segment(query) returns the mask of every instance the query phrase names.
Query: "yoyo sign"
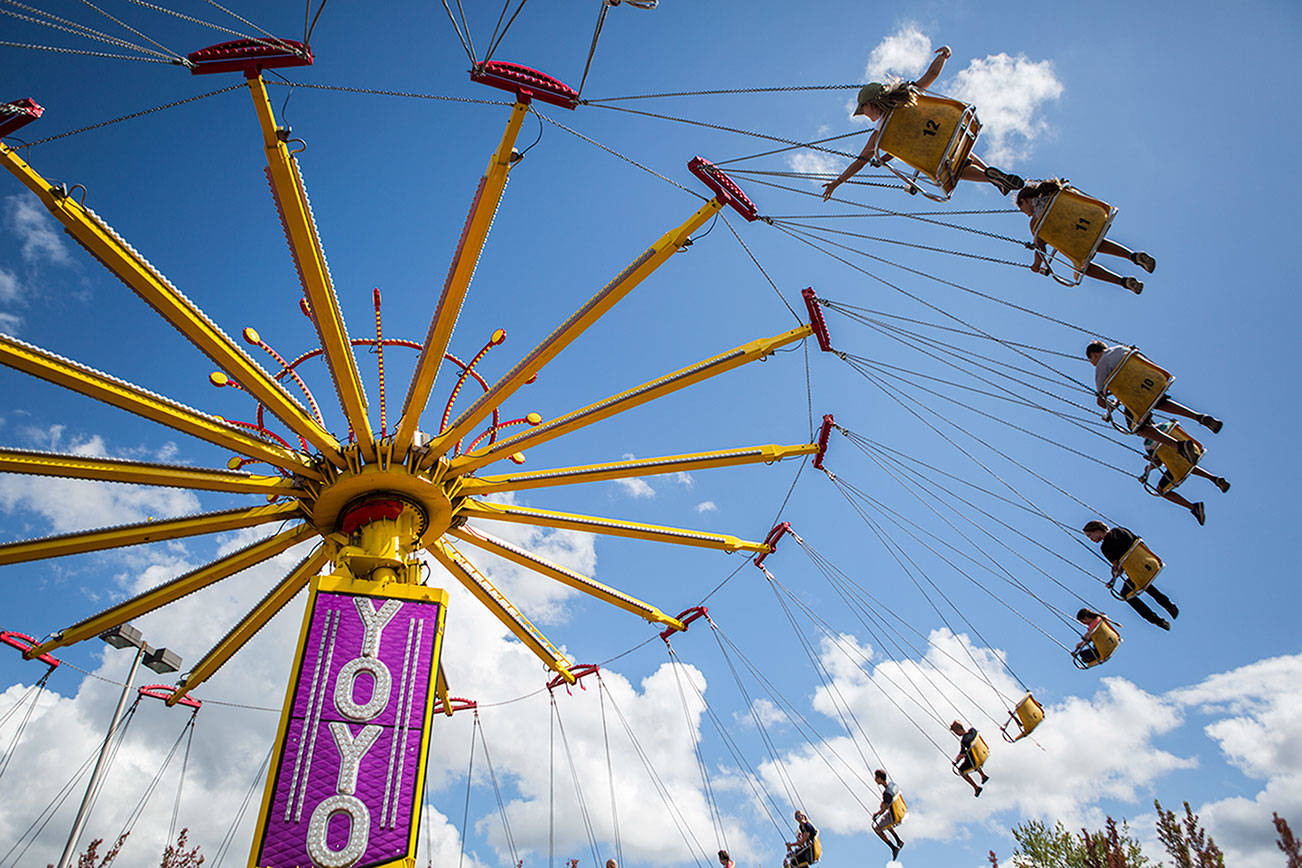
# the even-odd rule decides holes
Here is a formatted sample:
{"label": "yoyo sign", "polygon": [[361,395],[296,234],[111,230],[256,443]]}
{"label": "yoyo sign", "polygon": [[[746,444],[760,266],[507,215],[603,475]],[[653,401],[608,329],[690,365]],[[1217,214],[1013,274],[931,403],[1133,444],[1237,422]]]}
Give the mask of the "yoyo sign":
{"label": "yoyo sign", "polygon": [[414,865],[429,731],[446,602],[445,590],[408,584],[367,582],[337,575],[314,578],[292,681],[287,695],[249,868],[376,868]]}

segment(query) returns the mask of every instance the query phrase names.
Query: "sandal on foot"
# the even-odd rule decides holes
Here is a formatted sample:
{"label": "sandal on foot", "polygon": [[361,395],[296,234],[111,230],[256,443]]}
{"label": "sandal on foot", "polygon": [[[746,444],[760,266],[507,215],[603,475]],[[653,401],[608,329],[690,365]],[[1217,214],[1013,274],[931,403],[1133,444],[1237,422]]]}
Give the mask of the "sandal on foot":
{"label": "sandal on foot", "polygon": [[1002,195],[1006,195],[1012,191],[1022,189],[1025,185],[1024,179],[1014,174],[1006,173],[994,167],[987,167],[984,171],[985,177],[1000,190]]}
{"label": "sandal on foot", "polygon": [[1156,266],[1155,258],[1146,252],[1139,251],[1134,253],[1131,258],[1131,261],[1139,266],[1149,273],[1153,273]]}

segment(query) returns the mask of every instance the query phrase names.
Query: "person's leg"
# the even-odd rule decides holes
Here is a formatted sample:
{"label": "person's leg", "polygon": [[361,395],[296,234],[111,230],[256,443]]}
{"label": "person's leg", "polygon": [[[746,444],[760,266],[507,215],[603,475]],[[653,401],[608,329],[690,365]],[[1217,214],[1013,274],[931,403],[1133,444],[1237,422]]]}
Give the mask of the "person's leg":
{"label": "person's leg", "polygon": [[1126,601],[1136,612],[1142,618],[1150,623],[1163,629],[1170,629],[1169,623],[1160,617],[1139,598],[1139,596],[1135,596],[1130,598]]}
{"label": "person's leg", "polygon": [[1124,277],[1110,270],[1099,265],[1095,262],[1091,262],[1085,270],[1084,274],[1089,277],[1119,286],[1137,294],[1142,293],[1143,283],[1136,278],[1128,276]]}
{"label": "person's leg", "polygon": [[960,770],[960,775],[973,789],[976,794],[979,795],[981,788],[972,777],[971,770]]}
{"label": "person's leg", "polygon": [[1199,413],[1166,397],[1156,405],[1156,409],[1191,419],[1208,428],[1214,433],[1219,433],[1224,423],[1208,414]]}
{"label": "person's leg", "polygon": [[1175,491],[1168,491],[1161,495],[1163,498],[1192,512],[1194,508],[1194,504]]}
{"label": "person's leg", "polygon": [[1013,190],[1021,189],[1025,184],[1024,179],[1019,176],[988,166],[979,156],[970,155],[959,175],[961,180],[980,181],[990,183],[998,188],[1002,194],[1006,195]]}
{"label": "person's leg", "polygon": [[1178,607],[1162,592],[1156,587],[1151,585],[1146,589],[1146,593],[1152,597],[1158,604],[1168,612],[1173,619],[1178,617],[1179,611]]}
{"label": "person's leg", "polygon": [[1213,475],[1202,468],[1196,466],[1190,471],[1194,475],[1207,479],[1215,484],[1224,493],[1228,492],[1230,485],[1229,481],[1223,477]]}
{"label": "person's leg", "polygon": [[1127,259],[1131,259],[1135,253],[1122,245],[1110,239],[1105,238],[1099,245],[1098,252],[1100,253],[1122,257]]}

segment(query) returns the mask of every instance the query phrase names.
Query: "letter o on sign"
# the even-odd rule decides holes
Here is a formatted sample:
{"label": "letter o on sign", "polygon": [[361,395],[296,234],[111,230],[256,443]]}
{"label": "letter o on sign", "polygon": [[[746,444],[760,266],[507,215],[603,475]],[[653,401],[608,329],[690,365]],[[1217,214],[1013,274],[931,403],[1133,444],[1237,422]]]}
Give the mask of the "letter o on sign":
{"label": "letter o on sign", "polygon": [[[379,715],[388,705],[391,687],[391,675],[386,665],[378,659],[366,657],[360,657],[350,661],[341,668],[336,683],[334,694],[335,705],[340,713],[351,720],[358,722],[368,721]],[[370,698],[364,705],[358,705],[353,698],[356,679],[363,672],[369,673],[373,679],[373,687]]]}
{"label": "letter o on sign", "polygon": [[[323,868],[350,868],[362,858],[369,840],[370,822],[369,813],[364,803],[354,796],[336,794],[322,801],[312,813],[307,838],[307,851],[314,864]],[[346,814],[350,821],[349,835],[345,846],[338,850],[332,849],[327,841],[328,828],[330,819],[340,813]]]}

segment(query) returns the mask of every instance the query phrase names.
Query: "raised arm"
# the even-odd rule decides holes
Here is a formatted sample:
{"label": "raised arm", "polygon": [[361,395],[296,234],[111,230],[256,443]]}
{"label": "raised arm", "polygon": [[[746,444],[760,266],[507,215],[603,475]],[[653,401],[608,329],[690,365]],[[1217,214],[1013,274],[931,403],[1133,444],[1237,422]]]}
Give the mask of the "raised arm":
{"label": "raised arm", "polygon": [[936,56],[925,73],[914,83],[918,88],[924,90],[929,89],[940,74],[946,61],[953,54],[948,46],[941,46],[936,52]]}

